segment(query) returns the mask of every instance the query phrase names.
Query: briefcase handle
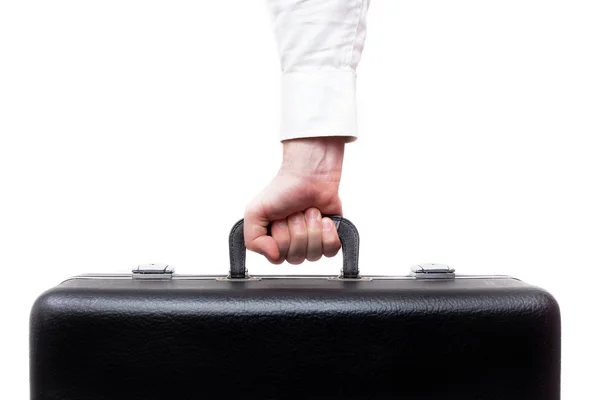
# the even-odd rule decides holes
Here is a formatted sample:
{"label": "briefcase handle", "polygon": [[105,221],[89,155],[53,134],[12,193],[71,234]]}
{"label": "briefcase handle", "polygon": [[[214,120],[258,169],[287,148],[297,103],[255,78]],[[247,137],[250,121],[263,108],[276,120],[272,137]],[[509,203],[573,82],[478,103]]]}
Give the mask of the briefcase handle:
{"label": "briefcase handle", "polygon": [[[343,259],[343,265],[340,278],[347,279],[360,279],[358,263],[359,255],[359,236],[358,231],[354,224],[344,217],[336,215],[323,215],[333,220],[338,233],[342,247]],[[244,238],[244,219],[242,218],[232,227],[229,238],[230,264],[230,270],[228,278],[233,279],[248,279],[249,277],[246,265],[246,248]]]}

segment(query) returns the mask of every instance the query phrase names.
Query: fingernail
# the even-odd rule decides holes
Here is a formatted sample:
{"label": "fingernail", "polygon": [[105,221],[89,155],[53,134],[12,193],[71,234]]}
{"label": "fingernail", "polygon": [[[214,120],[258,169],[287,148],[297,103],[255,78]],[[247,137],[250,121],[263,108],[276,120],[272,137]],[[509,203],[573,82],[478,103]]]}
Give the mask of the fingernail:
{"label": "fingernail", "polygon": [[272,222],[271,226],[272,230],[274,228],[281,229],[285,227],[285,221],[279,220]]}
{"label": "fingernail", "polygon": [[310,208],[307,212],[307,219],[310,221],[317,221],[319,218],[319,211],[315,208]]}
{"label": "fingernail", "polygon": [[333,222],[328,218],[324,219],[323,220],[323,228],[325,231],[329,231],[333,229]]}

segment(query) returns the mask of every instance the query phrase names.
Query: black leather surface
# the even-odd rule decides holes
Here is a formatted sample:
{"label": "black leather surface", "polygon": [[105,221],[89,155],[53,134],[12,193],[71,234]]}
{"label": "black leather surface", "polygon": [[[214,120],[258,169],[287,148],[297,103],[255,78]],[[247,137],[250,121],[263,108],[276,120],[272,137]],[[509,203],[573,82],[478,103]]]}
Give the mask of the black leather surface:
{"label": "black leather surface", "polygon": [[[347,219],[336,215],[323,215],[332,219],[336,227],[342,245],[343,261],[341,276],[346,279],[352,279],[359,278],[359,234],[357,229],[353,223]],[[229,242],[230,260],[230,271],[229,276],[234,279],[245,279],[248,275],[245,264],[246,254],[246,250],[244,238],[244,220],[240,219],[232,228],[230,232]]]}
{"label": "black leather surface", "polygon": [[233,282],[212,280],[198,281],[86,280],[70,280],[43,294],[33,306],[31,317],[31,400],[276,399],[362,399],[559,400],[560,376],[560,316],[557,302],[545,291],[513,279],[462,279],[434,282],[409,280],[347,281],[320,279],[294,279]]}

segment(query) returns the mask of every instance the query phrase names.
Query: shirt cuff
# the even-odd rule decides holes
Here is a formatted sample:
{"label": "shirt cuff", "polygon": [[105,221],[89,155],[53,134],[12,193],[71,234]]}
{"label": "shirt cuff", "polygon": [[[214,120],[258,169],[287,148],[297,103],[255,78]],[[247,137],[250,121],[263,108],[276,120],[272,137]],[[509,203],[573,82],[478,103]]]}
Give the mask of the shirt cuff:
{"label": "shirt cuff", "polygon": [[323,70],[285,72],[282,77],[282,107],[280,141],[292,139],[310,137],[343,136],[347,138],[347,142],[354,142],[357,138],[357,126],[355,93],[356,75],[354,69],[345,70],[323,71]]}

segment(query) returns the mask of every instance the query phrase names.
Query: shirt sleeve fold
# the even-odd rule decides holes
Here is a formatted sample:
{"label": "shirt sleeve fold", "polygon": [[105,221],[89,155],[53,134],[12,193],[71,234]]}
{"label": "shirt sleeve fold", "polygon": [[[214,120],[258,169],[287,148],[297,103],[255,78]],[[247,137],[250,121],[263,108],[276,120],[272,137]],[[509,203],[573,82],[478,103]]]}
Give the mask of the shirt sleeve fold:
{"label": "shirt sleeve fold", "polygon": [[280,141],[308,137],[344,136],[349,143],[358,139],[356,100],[356,69],[360,60],[366,36],[366,16],[370,0],[266,0],[281,62],[281,96]]}

